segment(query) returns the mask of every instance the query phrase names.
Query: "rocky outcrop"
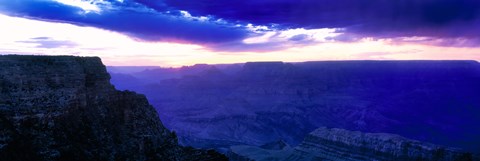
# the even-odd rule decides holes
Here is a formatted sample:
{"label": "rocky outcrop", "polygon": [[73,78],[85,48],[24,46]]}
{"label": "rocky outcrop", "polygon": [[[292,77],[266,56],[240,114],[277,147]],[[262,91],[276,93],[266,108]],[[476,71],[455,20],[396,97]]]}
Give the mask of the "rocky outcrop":
{"label": "rocky outcrop", "polygon": [[297,160],[300,161],[320,160],[331,161],[339,160],[350,161],[377,160],[387,161],[408,160],[441,161],[459,161],[478,160],[478,158],[474,158],[472,154],[461,152],[457,149],[448,148],[405,138],[394,134],[378,133],[364,133],[357,131],[350,131],[342,129],[322,127],[310,133],[305,139],[286,160],[293,161]]}
{"label": "rocky outcrop", "polygon": [[178,145],[176,135],[164,127],[156,112],[143,95],[127,91],[118,91],[109,83],[110,77],[100,59],[96,57],[46,56],[0,56],[0,160],[7,160],[11,161],[20,160],[149,160],[226,160],[224,156],[214,152],[182,147]]}

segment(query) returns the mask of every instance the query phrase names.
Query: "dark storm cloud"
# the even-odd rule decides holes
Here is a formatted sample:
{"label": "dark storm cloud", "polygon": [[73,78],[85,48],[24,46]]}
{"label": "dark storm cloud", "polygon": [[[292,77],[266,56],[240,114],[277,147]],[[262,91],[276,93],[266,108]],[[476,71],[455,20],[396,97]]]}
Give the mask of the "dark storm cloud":
{"label": "dark storm cloud", "polygon": [[[480,21],[479,19],[480,1],[476,0],[261,0],[231,0],[227,1],[205,0],[188,1],[182,0],[165,0],[164,4],[177,9],[186,10],[195,15],[211,15],[233,21],[244,21],[259,25],[277,24],[281,27],[286,28],[295,28],[299,27],[308,28],[344,28],[346,33],[355,34],[354,36],[392,37],[413,36],[458,37],[479,37]],[[352,35],[340,37],[342,38],[351,37],[347,40],[353,40]]]}
{"label": "dark storm cloud", "polygon": [[115,5],[113,9],[105,10],[99,13],[91,12],[86,13],[80,8],[66,5],[52,1],[30,0],[19,0],[15,1],[4,1],[0,2],[0,10],[9,15],[24,17],[32,19],[37,19],[49,21],[65,22],[83,26],[91,26],[119,32],[132,36],[141,40],[152,41],[168,41],[192,43],[205,45],[235,41],[242,39],[248,35],[250,31],[227,24],[222,24],[212,21],[204,21],[194,20],[178,15],[172,15],[149,10],[148,8],[143,8],[133,5]]}
{"label": "dark storm cloud", "polygon": [[[217,50],[270,50],[281,49],[284,42],[269,42],[258,44],[244,44],[242,40],[250,36],[259,34],[247,29],[246,24],[273,26],[269,29],[275,31],[296,28],[316,29],[321,28],[341,28],[338,32],[343,34],[328,40],[345,41],[357,41],[364,37],[381,38],[393,38],[398,41],[403,41],[402,37],[421,36],[441,39],[443,43],[429,44],[437,45],[474,46],[478,45],[480,34],[480,0],[474,0],[227,0],[223,1],[217,0],[127,0],[121,2],[114,0],[106,0],[107,6],[100,5],[101,13],[85,12],[80,8],[66,5],[50,0],[1,0],[0,5],[0,13],[14,16],[51,21],[65,22],[78,25],[91,26],[123,33],[138,39],[146,41],[168,41],[199,44]],[[287,43],[291,42],[300,43],[311,43],[308,36],[302,34],[289,38]],[[185,17],[181,11],[187,11],[194,16],[209,16],[208,20],[202,20]]]}

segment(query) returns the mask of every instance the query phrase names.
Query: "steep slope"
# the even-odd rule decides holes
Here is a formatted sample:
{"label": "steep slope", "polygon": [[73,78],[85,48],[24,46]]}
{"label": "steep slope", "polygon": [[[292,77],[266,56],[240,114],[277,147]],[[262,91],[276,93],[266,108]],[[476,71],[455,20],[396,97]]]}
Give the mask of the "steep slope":
{"label": "steep slope", "polygon": [[110,77],[100,59],[96,57],[46,56],[0,56],[0,159],[5,160],[128,160],[225,160],[223,156],[213,151],[205,151],[182,147],[178,145],[176,135],[164,127],[154,109],[148,102],[144,96],[128,91],[118,91],[109,83]]}

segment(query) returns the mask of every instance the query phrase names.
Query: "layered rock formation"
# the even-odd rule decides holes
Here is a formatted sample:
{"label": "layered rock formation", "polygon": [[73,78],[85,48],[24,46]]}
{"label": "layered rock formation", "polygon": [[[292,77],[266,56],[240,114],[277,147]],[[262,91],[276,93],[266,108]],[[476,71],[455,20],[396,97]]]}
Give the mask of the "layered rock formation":
{"label": "layered rock formation", "polygon": [[178,146],[176,135],[165,128],[159,118],[156,112],[143,95],[125,91],[118,91],[109,83],[110,77],[100,59],[96,57],[46,56],[0,56],[0,160],[18,161],[33,160],[190,160],[225,160],[225,157],[213,151],[206,151]]}
{"label": "layered rock formation", "polygon": [[382,161],[409,161],[413,160],[430,161],[467,161],[480,160],[480,158],[469,153],[462,152],[458,149],[455,149],[409,139],[394,134],[380,133],[364,133],[357,131],[350,131],[342,129],[321,127],[317,129],[306,136],[303,142],[295,148],[291,148],[287,146],[271,149],[271,145],[284,145],[282,144],[269,144],[270,146],[262,146],[258,147],[252,146],[232,146],[227,154],[232,161],[249,161],[251,160],[260,161],[356,161],[375,160]]}
{"label": "layered rock formation", "polygon": [[333,161],[339,160],[348,161],[380,160],[384,161],[411,160],[438,161],[460,161],[477,160],[480,158],[475,158],[469,153],[461,152],[457,149],[448,148],[431,144],[408,139],[394,134],[378,133],[362,133],[358,131],[350,131],[342,129],[333,128],[331,129],[323,127],[310,133],[300,145],[296,147],[292,155],[285,159],[291,161],[312,161],[316,160]]}

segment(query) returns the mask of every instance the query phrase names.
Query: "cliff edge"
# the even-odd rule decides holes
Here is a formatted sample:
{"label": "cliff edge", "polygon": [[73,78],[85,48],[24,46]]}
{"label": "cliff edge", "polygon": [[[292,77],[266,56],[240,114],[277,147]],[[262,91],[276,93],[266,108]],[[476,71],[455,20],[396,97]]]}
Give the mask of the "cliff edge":
{"label": "cliff edge", "polygon": [[214,151],[208,151],[182,147],[178,145],[176,135],[163,126],[156,112],[143,95],[127,91],[117,91],[110,83],[110,77],[99,57],[47,56],[22,56],[9,55],[0,57],[0,160],[143,160],[227,160],[224,156]]}

